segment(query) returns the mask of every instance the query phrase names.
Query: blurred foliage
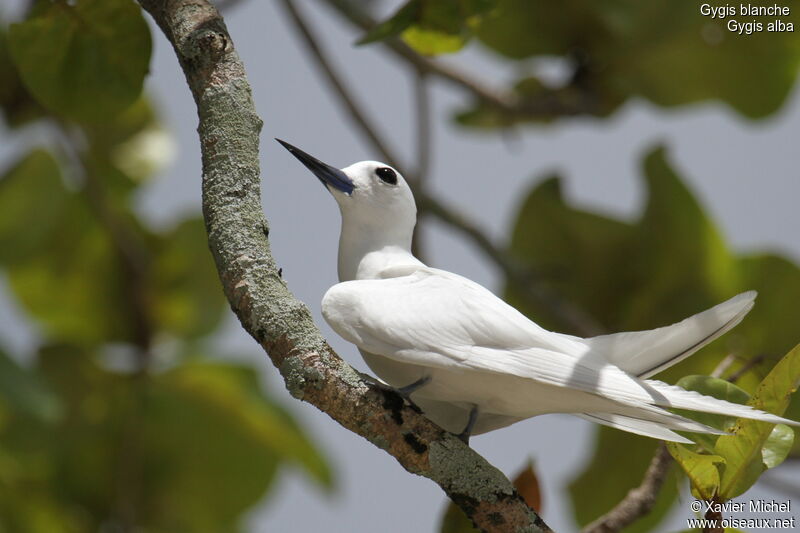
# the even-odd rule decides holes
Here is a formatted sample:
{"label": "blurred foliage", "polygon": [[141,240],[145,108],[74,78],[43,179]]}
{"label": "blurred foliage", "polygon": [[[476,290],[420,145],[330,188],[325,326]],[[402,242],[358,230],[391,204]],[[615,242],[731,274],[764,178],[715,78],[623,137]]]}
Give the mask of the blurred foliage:
{"label": "blurred foliage", "polygon": [[[533,463],[529,461],[512,480],[513,485],[525,502],[542,516],[542,494],[539,481]],[[442,533],[479,533],[463,510],[450,500],[446,506],[445,512],[442,518],[439,530]]]}
{"label": "blurred foliage", "polygon": [[[517,79],[507,89],[518,99],[516,113],[482,102],[458,114],[458,120],[465,126],[491,128],[511,125],[517,122],[551,120],[565,114],[610,115],[630,98],[642,97],[660,106],[678,106],[711,99],[721,100],[745,116],[758,119],[772,113],[783,103],[794,84],[800,62],[800,44],[794,32],[766,32],[767,18],[761,18],[766,30],[743,36],[727,29],[728,19],[713,19],[700,13],[699,4],[690,2],[623,0],[600,2],[589,0],[567,0],[554,5],[546,0],[444,1],[410,0],[392,17],[374,29],[360,42],[370,42],[400,34],[409,45],[426,54],[458,51],[471,37],[518,68]],[[559,59],[568,72],[561,84],[544,83],[537,74],[536,59]],[[789,17],[775,17],[800,26],[800,15],[794,8]],[[751,5],[773,5],[769,0],[759,0]],[[741,22],[750,22],[753,17],[735,17]]]}
{"label": "blurred foliage", "polygon": [[[541,282],[574,304],[589,311],[608,331],[643,330],[672,323],[751,288],[760,291],[755,309],[735,330],[681,363],[656,376],[671,383],[685,375],[710,373],[729,352],[738,355],[732,372],[748,364],[752,357],[765,356],[738,380],[746,397],[777,362],[798,340],[796,316],[786,312],[800,296],[800,267],[776,255],[739,255],[730,250],[716,226],[667,162],[665,148],[656,148],[644,158],[644,178],[649,197],[642,216],[633,223],[570,207],[563,198],[558,177],[545,178],[532,190],[520,208],[512,231],[511,251],[541,277]],[[587,523],[610,508],[639,483],[657,445],[655,441],[607,428],[599,428],[592,461],[570,487],[578,522]],[[570,324],[561,323],[550,307],[530,302],[514,284],[508,284],[504,293],[508,301],[546,328],[569,332]],[[674,484],[667,481],[654,511],[630,529],[634,531],[647,531],[665,514],[677,494]],[[707,392],[735,401],[748,401],[728,388],[714,391],[706,382]],[[796,420],[800,415],[800,403],[795,398],[786,415]],[[692,417],[707,423],[713,421],[706,415],[692,413]],[[620,470],[617,466],[621,460],[629,467]],[[605,489],[599,494],[595,489],[601,482]]]}
{"label": "blurred foliage", "polygon": [[244,515],[266,495],[283,465],[301,468],[320,488],[332,487],[331,472],[321,454],[288,413],[265,394],[254,367],[209,359],[209,336],[217,330],[226,307],[207,243],[202,219],[193,215],[163,229],[153,229],[143,222],[132,206],[137,189],[168,161],[171,142],[141,90],[150,59],[150,34],[139,7],[130,0],[79,0],[75,2],[38,1],[25,21],[0,30],[0,108],[10,135],[33,123],[47,131],[50,142],[28,149],[0,176],[0,267],[15,299],[39,332],[40,348],[34,353],[0,353],[0,530],[12,532],[166,531],[213,532],[239,530]]}

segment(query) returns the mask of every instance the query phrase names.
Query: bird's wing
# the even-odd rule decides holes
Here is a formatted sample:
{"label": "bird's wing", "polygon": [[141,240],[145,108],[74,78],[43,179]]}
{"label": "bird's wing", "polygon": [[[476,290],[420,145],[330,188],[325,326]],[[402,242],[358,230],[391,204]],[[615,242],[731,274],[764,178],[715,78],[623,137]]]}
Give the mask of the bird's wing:
{"label": "bird's wing", "polygon": [[647,331],[625,332],[584,339],[592,351],[602,356],[611,363],[636,376],[647,378],[683,360],[737,325],[752,308],[757,292],[749,291],[738,295],[714,307],[672,325]]}
{"label": "bird's wing", "polygon": [[591,352],[589,347],[579,339],[553,333],[539,327],[486,289],[467,279],[448,272],[425,267],[409,275],[384,279],[349,281],[335,285],[325,294],[321,309],[326,320],[337,333],[363,350],[403,362],[447,370],[490,372],[530,379],[544,384],[575,389],[632,406],[656,406],[678,408],[758,419],[776,423],[794,423],[788,420],[744,406],[708,397],[656,381],[639,379]]}
{"label": "bird's wing", "polygon": [[[416,267],[412,273],[385,279],[348,281],[333,286],[323,298],[322,311],[326,320],[338,334],[363,349],[384,356],[426,366],[444,367],[461,364],[470,357],[469,350],[475,347],[490,349],[507,350],[536,348],[580,356],[588,348],[579,340],[544,330],[483,287],[463,277],[437,269]],[[499,359],[496,366],[488,360],[486,370],[511,373]]]}

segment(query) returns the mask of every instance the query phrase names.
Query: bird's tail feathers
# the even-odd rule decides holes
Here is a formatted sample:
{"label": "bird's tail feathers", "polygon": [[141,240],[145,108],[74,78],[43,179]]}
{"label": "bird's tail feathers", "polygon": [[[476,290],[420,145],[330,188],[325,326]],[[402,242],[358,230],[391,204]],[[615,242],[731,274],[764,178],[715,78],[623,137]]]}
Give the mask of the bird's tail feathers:
{"label": "bird's tail feathers", "polygon": [[748,291],[673,325],[646,331],[624,332],[585,339],[591,349],[601,355],[609,362],[631,374],[641,378],[647,378],[681,361],[736,326],[752,308],[757,295],[756,291]]}
{"label": "bird's tail feathers", "polygon": [[738,404],[700,394],[694,391],[689,391],[676,386],[653,380],[643,381],[651,390],[653,404],[663,407],[668,407],[757,420],[776,424],[780,423],[789,425],[800,426],[800,422],[795,421],[756,409],[747,405]]}
{"label": "bird's tail feathers", "polygon": [[574,415],[589,421],[636,434],[661,440],[690,444],[693,442],[658,423],[626,416],[608,413],[583,413]]}

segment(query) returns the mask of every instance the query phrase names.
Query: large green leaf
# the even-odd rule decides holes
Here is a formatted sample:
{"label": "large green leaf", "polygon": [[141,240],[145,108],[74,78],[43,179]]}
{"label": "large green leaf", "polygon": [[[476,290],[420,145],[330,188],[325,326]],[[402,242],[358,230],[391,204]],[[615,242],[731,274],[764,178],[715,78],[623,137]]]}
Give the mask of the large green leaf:
{"label": "large green leaf", "polygon": [[10,169],[0,180],[0,263],[7,265],[21,262],[31,258],[44,247],[49,246],[49,239],[54,229],[59,227],[71,200],[63,184],[59,166],[52,156],[44,150],[34,150]]}
{"label": "large green leaf", "polygon": [[[771,464],[779,463],[784,449],[791,444],[784,430],[779,430],[779,434],[774,437],[774,447],[767,453],[766,464],[763,449],[766,442],[774,433],[774,424],[745,419],[739,419],[733,431],[733,435],[719,437],[714,452],[725,458],[726,466],[722,474],[719,495],[722,501],[730,499],[742,494],[753,485],[764,470]],[[759,385],[748,404],[758,409],[780,415],[787,409],[791,396],[797,389],[800,384],[800,344],[783,358],[770,372]]]}
{"label": "large green leaf", "polygon": [[0,110],[9,126],[18,126],[43,115],[43,111],[41,107],[30,94],[20,78],[17,69],[10,56],[8,48],[7,32],[2,20],[0,20],[0,81]]}
{"label": "large green leaf", "polygon": [[45,334],[55,340],[94,344],[115,341],[135,341],[137,334],[135,313],[142,315],[153,332],[166,331],[178,337],[194,337],[208,334],[216,327],[224,309],[224,302],[201,219],[189,219],[164,234],[149,234],[126,209],[128,192],[132,190],[133,182],[106,160],[88,157],[87,172],[94,173],[95,187],[104,187],[107,205],[98,208],[96,191],[72,191],[65,188],[57,162],[46,152],[37,149],[0,179],[0,262],[7,267],[10,285],[23,307],[43,325]]}
{"label": "large green leaf", "polygon": [[[625,275],[616,276],[610,281],[608,276],[618,272],[624,274],[631,254],[632,228],[629,224],[598,215],[574,209],[565,204],[558,177],[549,177],[541,182],[529,195],[519,211],[511,237],[511,251],[551,288],[608,324],[619,323],[621,308],[611,305],[620,293],[629,294],[635,281]],[[505,294],[507,301],[528,315],[536,318],[537,323],[549,328],[564,328],[549,306],[530,301],[515,285],[508,285]]]}
{"label": "large green leaf", "polygon": [[[644,161],[644,173],[649,199],[641,219],[633,224],[565,205],[557,179],[548,178],[532,190],[519,211],[512,231],[511,252],[526,264],[542,282],[587,311],[610,331],[646,329],[670,323],[708,307],[734,294],[739,289],[734,262],[715,227],[666,161],[666,152],[659,148],[649,152]],[[568,332],[571,325],[563,323],[545,307],[531,302],[514,285],[508,285],[505,295],[509,301],[542,325]],[[709,369],[699,367],[695,373],[707,373]]]}
{"label": "large green leaf", "polygon": [[99,222],[97,213],[89,205],[88,198],[65,188],[57,162],[46,152],[36,149],[7,173],[0,181],[0,259],[5,264],[11,288],[25,310],[42,325],[45,334],[55,339],[85,343],[131,340],[133,335],[126,293],[127,282],[118,262],[118,256],[108,228]]}
{"label": "large green leaf", "polygon": [[159,529],[167,531],[210,532],[231,529],[245,510],[258,502],[272,482],[277,466],[285,460],[300,466],[322,485],[329,487],[331,482],[330,472],[319,454],[285,412],[266,400],[260,392],[253,369],[220,364],[193,363],[178,368],[157,379],[149,391],[146,410],[149,423],[145,437],[149,454],[148,472],[150,477],[151,511],[148,521]]}
{"label": "large green leaf", "polygon": [[18,412],[23,416],[31,416],[46,422],[57,419],[61,412],[61,406],[58,398],[53,395],[35,373],[21,366],[0,349],[0,426],[3,426],[2,416],[5,407]]}
{"label": "large green leaf", "polygon": [[149,29],[142,16],[141,9],[130,0],[79,0],[74,3],[62,2],[40,2],[28,20],[11,26],[9,39],[11,54],[26,85],[42,104],[57,114],[80,121],[102,121],[119,112],[136,100],[140,93],[149,64],[151,47]]}
{"label": "large green leaf", "polygon": [[184,221],[164,236],[156,241],[157,250],[153,264],[152,289],[152,298],[154,309],[154,318],[159,328],[184,338],[205,335],[214,330],[220,319],[225,308],[224,299],[214,264],[208,247],[205,229],[202,219],[197,218]]}

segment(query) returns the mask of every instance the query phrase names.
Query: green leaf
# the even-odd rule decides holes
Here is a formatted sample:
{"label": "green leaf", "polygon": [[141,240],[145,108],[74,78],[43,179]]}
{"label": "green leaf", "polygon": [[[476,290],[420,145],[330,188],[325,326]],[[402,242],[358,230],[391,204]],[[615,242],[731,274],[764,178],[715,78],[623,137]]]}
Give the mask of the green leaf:
{"label": "green leaf", "polygon": [[[528,266],[546,286],[555,290],[569,300],[582,306],[588,312],[611,324],[619,321],[620,307],[611,305],[620,295],[630,291],[633,280],[625,276],[633,227],[627,224],[595,214],[573,209],[566,205],[561,190],[560,179],[548,176],[535,187],[525,201],[517,216],[511,239],[511,252]],[[569,330],[569,325],[560,322],[550,306],[530,301],[515,285],[508,285],[505,292],[506,300],[529,316],[536,317],[537,323],[549,329]]]}
{"label": "green leaf", "polygon": [[458,52],[466,43],[466,38],[460,35],[454,35],[439,31],[426,29],[421,27],[413,26],[404,31],[402,35],[404,41],[418,52],[424,55],[434,55]]}
{"label": "green leaf", "polygon": [[698,499],[711,500],[716,495],[720,485],[720,477],[717,465],[725,462],[724,458],[717,455],[700,454],[695,453],[678,443],[668,442],[666,446],[670,453],[686,474],[690,481],[693,495]]}
{"label": "green leaf", "polygon": [[194,337],[206,335],[216,328],[226,306],[216,269],[210,252],[208,248],[205,228],[202,219],[195,218],[184,221],[158,241],[158,249],[153,263],[152,290],[152,298],[155,320],[159,328],[170,332],[179,337]]}
{"label": "green leaf", "polygon": [[0,263],[7,265],[21,262],[30,258],[47,245],[54,228],[59,227],[70,202],[70,196],[65,189],[58,164],[50,154],[43,150],[34,150],[10,169],[0,180]]}
{"label": "green leaf", "polygon": [[[748,419],[741,419],[737,422],[733,435],[719,437],[714,451],[725,459],[727,467],[723,470],[719,494],[722,502],[742,494],[755,483],[767,466],[764,461],[763,449],[768,439],[773,433],[775,425]],[[788,406],[790,398],[800,383],[800,344],[783,358],[763,380],[748,403],[752,407],[782,416]],[[775,465],[788,442],[781,442],[780,433],[767,454],[770,463]]]}
{"label": "green leaf", "polygon": [[108,120],[135,101],[141,91],[144,78],[148,70],[151,48],[149,29],[142,16],[141,9],[130,0],[78,0],[74,5],[64,2],[43,2],[28,20],[11,26],[9,37],[11,54],[27,87],[43,105],[58,114],[75,120],[92,122]]}
{"label": "green leaf", "polygon": [[147,522],[161,531],[210,532],[232,529],[244,511],[259,502],[272,482],[279,464],[287,460],[301,467],[323,486],[331,487],[330,471],[319,454],[284,411],[266,400],[261,393],[253,369],[212,363],[194,363],[177,368],[156,380],[148,395],[147,419],[149,423],[146,433],[149,465],[151,509]]}
{"label": "green leaf", "polygon": [[[43,327],[44,333],[52,339],[82,344],[112,341],[131,341],[135,335],[130,315],[130,287],[119,262],[119,252],[111,238],[111,228],[101,222],[96,209],[91,207],[87,196],[68,190],[64,185],[57,162],[44,150],[35,150],[8,172],[0,183],[0,260],[6,266],[10,287],[24,309]],[[120,215],[131,228],[131,236],[141,232],[134,219]]]}
{"label": "green leaf", "polygon": [[417,17],[417,11],[419,10],[421,2],[418,0],[410,0],[403,5],[389,18],[370,29],[356,44],[361,45],[370,44],[379,41],[398,36],[406,29],[414,23]]}
{"label": "green leaf", "polygon": [[288,414],[265,397],[255,369],[240,365],[201,361],[188,362],[161,377],[164,384],[176,395],[190,397],[207,406],[210,412],[225,416],[241,424],[242,429],[263,448],[273,451],[277,455],[304,468],[313,479],[325,487],[332,488],[332,475],[324,459]]}
{"label": "green leaf", "polygon": [[0,84],[0,110],[9,126],[14,127],[22,125],[32,120],[40,118],[44,113],[43,109],[32,97],[22,82],[16,67],[9,54],[6,28],[0,19],[0,80],[4,80]]}
{"label": "green leaf", "polygon": [[471,30],[485,13],[494,6],[496,0],[410,0],[398,9],[390,18],[371,29],[357,44],[367,44],[393,37],[401,36],[406,43],[420,53],[430,55],[455,52],[461,49],[471,36]]}
{"label": "green leaf", "polygon": [[767,468],[770,469],[780,465],[786,458],[790,452],[794,443],[795,434],[793,429],[787,425],[783,424],[776,424],[766,441],[762,450],[762,461]]}
{"label": "green leaf", "polygon": [[[43,422],[55,421],[61,415],[61,406],[58,400],[34,372],[22,367],[0,350],[0,405],[5,404],[18,412],[23,416],[31,416]],[[3,423],[0,419],[0,427]]]}
{"label": "green leaf", "polygon": [[[685,389],[726,401],[739,404],[746,404],[750,398],[750,394],[737,386],[725,380],[709,376],[691,375],[680,379],[676,384]],[[691,412],[676,410],[681,414],[713,428],[725,431],[730,430],[736,424],[737,418],[729,416],[698,412]],[[717,440],[719,436],[699,433],[691,433],[686,436],[699,443],[708,451],[713,451]]]}

